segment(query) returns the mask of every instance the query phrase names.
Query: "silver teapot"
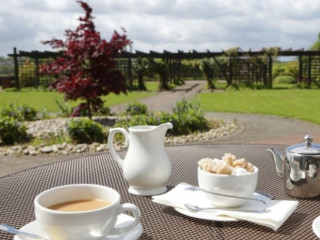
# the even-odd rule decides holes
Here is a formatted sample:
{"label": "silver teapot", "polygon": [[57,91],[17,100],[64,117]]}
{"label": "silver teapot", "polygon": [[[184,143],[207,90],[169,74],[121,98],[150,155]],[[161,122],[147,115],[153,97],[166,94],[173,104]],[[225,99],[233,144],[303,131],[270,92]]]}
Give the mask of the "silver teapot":
{"label": "silver teapot", "polygon": [[273,155],[277,173],[280,177],[284,179],[285,192],[289,195],[294,197],[301,198],[311,198],[315,197],[320,196],[320,145],[312,144],[313,138],[307,134],[304,138],[304,143],[293,145],[286,148],[286,154],[284,157],[277,149],[273,148],[267,149],[267,151],[270,151]]}

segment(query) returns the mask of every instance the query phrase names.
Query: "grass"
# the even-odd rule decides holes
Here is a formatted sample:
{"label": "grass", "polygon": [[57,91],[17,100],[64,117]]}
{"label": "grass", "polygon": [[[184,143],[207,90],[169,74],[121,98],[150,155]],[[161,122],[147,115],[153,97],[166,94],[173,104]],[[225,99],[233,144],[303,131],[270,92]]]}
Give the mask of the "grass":
{"label": "grass", "polygon": [[[229,90],[221,92],[209,92],[199,94],[197,98],[200,103],[203,110],[210,112],[224,112],[247,113],[273,115],[308,121],[313,123],[320,124],[320,110],[317,109],[320,104],[320,93],[319,89],[289,89],[288,84],[277,84],[276,89],[266,90],[258,90],[242,89],[238,91],[234,90]],[[60,110],[54,100],[63,101],[63,94],[55,92],[35,90],[26,90],[17,92],[8,92],[6,91],[0,92],[0,108],[8,105],[12,103],[16,105],[26,104],[35,107],[39,112],[45,108],[47,112],[57,112]],[[157,90],[158,82],[145,82],[149,92],[129,92],[128,95],[122,94],[119,95],[111,94],[103,98],[106,106],[111,106],[136,101],[154,94]],[[80,101],[67,103],[71,106],[76,106]]]}
{"label": "grass", "polygon": [[159,83],[160,82],[154,81],[149,81],[145,82],[146,87],[148,91],[150,91],[154,92],[158,91]]}
{"label": "grass", "polygon": [[308,90],[306,89],[292,89],[254,90],[242,89],[239,91],[231,91],[207,93],[201,93],[197,98],[203,110],[209,112],[224,112],[247,113],[273,115],[308,121],[313,123],[320,124],[320,111],[318,106],[320,106],[320,91],[313,89]]}
{"label": "grass", "polygon": [[[48,112],[58,112],[59,109],[55,101],[64,102],[63,94],[53,91],[40,91],[36,89],[28,89],[30,90],[16,91],[6,91],[0,92],[0,108],[4,107],[10,104],[18,105],[22,105],[24,103],[30,106],[35,107],[39,111],[44,110],[44,109]],[[111,106],[120,104],[127,103],[141,99],[149,96],[155,94],[155,92],[153,89],[156,89],[157,83],[146,83],[148,90],[149,88],[153,91],[137,92],[128,92],[128,94],[121,94],[119,95],[111,94],[102,98],[105,103],[105,106]],[[77,105],[82,101],[69,101],[68,104],[73,107]]]}

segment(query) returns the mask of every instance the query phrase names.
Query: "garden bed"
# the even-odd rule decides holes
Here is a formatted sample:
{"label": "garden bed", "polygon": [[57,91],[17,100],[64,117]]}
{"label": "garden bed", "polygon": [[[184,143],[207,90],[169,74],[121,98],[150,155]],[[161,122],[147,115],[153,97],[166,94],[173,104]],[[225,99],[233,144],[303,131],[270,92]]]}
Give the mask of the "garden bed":
{"label": "garden bed", "polygon": [[[98,152],[108,151],[108,147],[106,143],[78,144],[64,142],[59,144],[48,145],[40,142],[38,145],[29,145],[27,144],[11,146],[0,146],[0,156],[23,155],[29,155],[34,156],[52,154],[60,155],[79,154],[87,152],[93,153]],[[215,139],[232,134],[238,127],[234,122],[223,120],[214,120],[214,122],[216,127],[205,132],[196,132],[188,135],[172,136],[167,136],[165,142],[165,146],[184,144],[199,142],[206,143],[213,143]],[[31,122],[26,122],[26,126],[28,127],[28,133],[38,139],[52,137],[58,137],[58,136],[66,133],[68,122],[73,118],[58,118],[54,119],[50,119]],[[113,126],[117,119],[117,117],[96,117],[94,120],[105,126]],[[125,149],[124,145],[120,142],[116,142],[114,147],[118,150]]]}

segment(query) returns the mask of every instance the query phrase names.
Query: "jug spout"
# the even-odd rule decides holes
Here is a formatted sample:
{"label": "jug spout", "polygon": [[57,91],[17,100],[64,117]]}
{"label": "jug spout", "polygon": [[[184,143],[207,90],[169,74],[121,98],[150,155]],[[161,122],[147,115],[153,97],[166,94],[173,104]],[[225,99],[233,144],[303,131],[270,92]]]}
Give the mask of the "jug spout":
{"label": "jug spout", "polygon": [[169,122],[165,123],[159,125],[153,129],[154,133],[158,134],[158,136],[162,136],[164,137],[168,129],[169,129],[173,128],[173,124]]}
{"label": "jug spout", "polygon": [[164,131],[168,131],[166,130],[171,129],[173,128],[173,124],[169,122],[165,123],[164,123],[158,126],[157,128],[160,129],[164,129]]}
{"label": "jug spout", "polygon": [[271,152],[273,156],[276,168],[276,171],[278,175],[282,178],[283,178],[284,172],[284,163],[285,157],[275,148],[269,148],[271,149],[267,149],[267,151]]}

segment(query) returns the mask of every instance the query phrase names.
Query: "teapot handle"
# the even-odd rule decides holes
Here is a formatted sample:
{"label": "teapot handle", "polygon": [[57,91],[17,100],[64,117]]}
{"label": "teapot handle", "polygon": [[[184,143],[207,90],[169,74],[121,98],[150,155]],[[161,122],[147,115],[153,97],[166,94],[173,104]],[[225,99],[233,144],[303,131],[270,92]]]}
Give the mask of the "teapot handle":
{"label": "teapot handle", "polygon": [[114,137],[116,133],[121,133],[124,135],[125,139],[125,146],[128,146],[128,132],[123,128],[113,128],[111,129],[110,129],[108,137],[108,144],[109,150],[113,158],[118,164],[122,169],[123,167],[123,163],[124,159],[122,159],[116,152],[113,143]]}

